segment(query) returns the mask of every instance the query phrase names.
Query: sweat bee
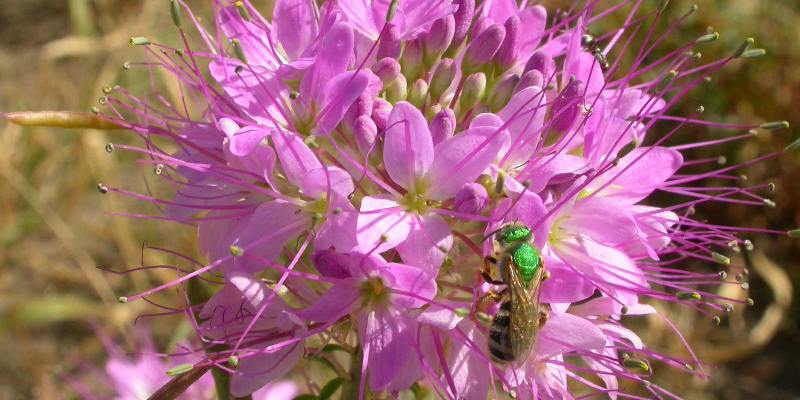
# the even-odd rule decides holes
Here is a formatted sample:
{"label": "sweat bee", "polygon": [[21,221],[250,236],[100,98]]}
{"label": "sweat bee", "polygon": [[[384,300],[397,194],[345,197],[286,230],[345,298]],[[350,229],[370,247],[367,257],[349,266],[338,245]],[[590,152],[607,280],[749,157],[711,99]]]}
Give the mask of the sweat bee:
{"label": "sweat bee", "polygon": [[[541,254],[531,242],[532,232],[529,227],[518,224],[511,224],[502,228],[494,235],[495,257],[487,257],[482,277],[489,283],[506,286],[500,294],[500,306],[492,321],[488,342],[488,348],[494,360],[501,363],[525,361],[534,345],[539,331],[546,320],[546,312],[540,308],[540,284],[550,275],[545,271]],[[489,270],[492,264],[498,268],[501,277],[500,281],[492,279]]]}

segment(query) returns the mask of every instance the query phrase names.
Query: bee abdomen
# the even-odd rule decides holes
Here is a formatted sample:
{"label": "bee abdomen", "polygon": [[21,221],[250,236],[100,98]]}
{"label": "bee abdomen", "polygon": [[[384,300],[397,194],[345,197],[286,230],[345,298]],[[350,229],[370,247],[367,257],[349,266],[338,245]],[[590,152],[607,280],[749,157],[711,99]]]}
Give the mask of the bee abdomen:
{"label": "bee abdomen", "polygon": [[510,318],[510,302],[507,301],[502,303],[498,311],[494,317],[492,323],[490,330],[488,345],[491,354],[498,362],[508,362],[513,361],[517,358],[514,353],[509,332]]}

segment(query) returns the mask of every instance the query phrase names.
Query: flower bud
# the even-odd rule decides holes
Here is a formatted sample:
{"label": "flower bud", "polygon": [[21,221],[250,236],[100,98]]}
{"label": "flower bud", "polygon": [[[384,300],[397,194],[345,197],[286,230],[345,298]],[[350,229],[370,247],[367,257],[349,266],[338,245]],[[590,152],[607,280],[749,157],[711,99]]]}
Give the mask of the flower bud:
{"label": "flower bud", "polygon": [[487,103],[492,112],[496,112],[502,109],[509,102],[520,79],[517,75],[512,74],[497,84],[488,96]]}
{"label": "flower bud", "polygon": [[463,86],[459,100],[459,104],[463,113],[471,109],[480,102],[484,95],[486,86],[486,75],[481,72],[477,72],[468,76]]}
{"label": "flower bud", "polygon": [[368,115],[362,115],[355,120],[353,130],[356,144],[360,151],[365,154],[371,151],[376,139],[378,130],[374,121]]}
{"label": "flower bud", "polygon": [[356,119],[363,115],[368,116],[371,114],[373,106],[373,99],[368,90],[365,90],[353,103],[348,109],[342,121],[346,128],[352,131]]}
{"label": "flower bud", "polygon": [[429,90],[432,100],[438,100],[441,96],[452,84],[456,74],[456,66],[454,60],[445,57],[438,62],[432,76]]}
{"label": "flower bud", "polygon": [[455,44],[459,44],[466,38],[474,16],[475,8],[475,0],[456,0],[452,3],[459,6],[454,15],[454,34],[452,42]]}
{"label": "flower bud", "polygon": [[323,276],[340,279],[349,278],[351,275],[348,268],[349,258],[346,254],[338,253],[334,250],[329,249],[325,250],[318,250],[312,254],[312,262],[314,266]]}
{"label": "flower bud", "polygon": [[520,91],[528,87],[535,86],[542,88],[544,83],[544,78],[541,72],[537,70],[530,70],[521,76],[520,80],[517,86],[516,91]]}
{"label": "flower bud", "polygon": [[401,51],[401,39],[399,29],[393,24],[389,23],[386,29],[380,39],[377,51],[377,59],[380,59],[388,57],[397,59],[400,55]]}
{"label": "flower bud", "polygon": [[425,80],[421,79],[417,79],[410,87],[408,93],[408,101],[415,106],[419,108],[422,108],[426,101],[428,93],[428,84]]}
{"label": "flower bud", "polygon": [[455,131],[456,121],[455,115],[452,109],[448,108],[444,108],[436,113],[430,122],[429,127],[434,145],[435,145],[453,136]]}
{"label": "flower bud", "polygon": [[390,103],[384,99],[380,98],[376,98],[373,102],[373,108],[371,118],[375,124],[378,132],[383,132],[386,128],[389,115],[392,109],[392,107]]}
{"label": "flower bud", "polygon": [[473,40],[479,36],[487,29],[495,23],[491,18],[487,17],[479,17],[475,22],[470,33],[470,38]]}
{"label": "flower bud", "polygon": [[432,25],[425,39],[424,46],[424,61],[427,66],[432,66],[442,55],[452,42],[455,29],[455,20],[453,15],[449,15],[435,21]]}
{"label": "flower bud", "polygon": [[465,53],[462,63],[462,68],[466,74],[478,71],[480,68],[490,62],[497,52],[505,37],[505,29],[502,25],[495,24],[488,28],[471,42]]}
{"label": "flower bud", "polygon": [[398,75],[385,89],[386,93],[386,99],[391,103],[395,103],[400,101],[405,100],[407,93],[407,82],[406,78],[402,75]]}
{"label": "flower bud", "polygon": [[463,185],[455,195],[453,208],[458,212],[472,214],[479,213],[486,205],[488,201],[488,194],[485,188],[478,183],[471,182]]}
{"label": "flower bud", "polygon": [[584,90],[585,86],[581,80],[572,80],[567,85],[553,102],[553,113],[551,129],[557,132],[567,132],[572,129],[580,114],[579,104],[583,103]]}
{"label": "flower bud", "polygon": [[554,78],[552,76],[555,70],[555,63],[550,55],[540,52],[535,52],[528,60],[523,71],[523,75],[529,71],[535,70],[540,72],[545,82],[549,84],[549,80]]}
{"label": "flower bud", "polygon": [[371,68],[374,74],[380,79],[384,86],[386,86],[396,78],[400,73],[401,68],[399,64],[396,59],[390,57],[386,57],[376,62]]}
{"label": "flower bud", "polygon": [[400,59],[402,73],[406,78],[408,80],[412,80],[419,77],[423,68],[423,51],[421,41],[422,40],[418,38],[407,42]]}
{"label": "flower bud", "polygon": [[496,64],[499,68],[500,72],[505,71],[516,63],[519,52],[520,18],[515,15],[508,18],[504,24],[505,36],[496,56]]}

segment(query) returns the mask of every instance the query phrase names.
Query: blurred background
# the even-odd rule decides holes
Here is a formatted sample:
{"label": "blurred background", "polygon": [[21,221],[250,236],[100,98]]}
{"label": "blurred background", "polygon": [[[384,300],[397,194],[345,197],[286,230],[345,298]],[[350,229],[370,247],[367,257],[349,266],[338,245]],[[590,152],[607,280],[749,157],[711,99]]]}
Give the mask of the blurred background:
{"label": "blurred background", "polygon": [[[106,142],[134,143],[133,135],[119,131],[77,131],[20,127],[0,122],[0,355],[0,399],[77,398],[65,380],[91,364],[102,368],[108,353],[97,336],[113,338],[127,350],[138,348],[141,340],[131,333],[135,317],[155,311],[145,303],[117,304],[116,299],[175,276],[164,272],[121,276],[102,271],[97,266],[120,270],[145,264],[174,263],[160,253],[145,249],[144,242],[194,255],[194,238],[192,228],[110,216],[110,212],[153,213],[153,206],[116,196],[100,196],[95,188],[98,181],[146,193],[152,170],[136,165],[134,156],[104,151]],[[140,51],[128,45],[128,37],[141,34],[172,45],[177,40],[165,0],[0,0],[0,111],[56,109],[85,111],[96,105],[104,85],[119,84],[135,90],[148,84],[143,74],[122,69],[125,60],[142,60]],[[800,241],[754,234],[749,283],[756,306],[737,309],[716,328],[708,317],[680,308],[666,310],[708,366],[709,380],[686,379],[684,373],[657,366],[653,380],[690,399],[800,399],[800,339],[797,285],[800,281]],[[785,119],[800,127],[797,109],[800,99],[800,2],[793,0],[695,0],[700,7],[682,28],[665,40],[667,49],[704,34],[709,25],[722,34],[721,39],[700,49],[708,60],[730,53],[744,38],[753,36],[768,56],[746,62],[734,62],[686,99],[685,112],[703,103],[708,120],[751,123]],[[697,209],[699,214],[720,223],[786,230],[800,226],[800,153],[796,152],[743,169],[750,182],[775,182],[774,207],[753,208],[717,206]],[[730,165],[781,149],[800,136],[791,129],[760,134],[751,140],[694,154],[698,157],[725,156]],[[663,322],[646,319],[638,327],[647,344],[666,353],[686,354],[680,343]],[[174,329],[180,318],[170,321],[161,318],[152,326],[160,350],[186,337],[192,329]],[[696,128],[683,130],[683,139],[718,137],[723,133]],[[672,0],[668,13],[675,18],[689,9],[690,1]],[[208,15],[209,2],[193,1],[200,16]],[[269,1],[254,1],[268,15]]]}

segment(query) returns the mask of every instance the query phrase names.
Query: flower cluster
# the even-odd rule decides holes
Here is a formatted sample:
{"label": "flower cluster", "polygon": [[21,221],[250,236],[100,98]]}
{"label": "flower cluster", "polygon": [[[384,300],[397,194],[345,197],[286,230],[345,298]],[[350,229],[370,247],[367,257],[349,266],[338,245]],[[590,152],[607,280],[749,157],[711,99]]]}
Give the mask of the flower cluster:
{"label": "flower cluster", "polygon": [[[432,392],[443,398],[482,399],[508,391],[518,398],[566,398],[592,391],[621,396],[620,380],[635,382],[648,396],[674,396],[648,380],[652,360],[705,377],[700,360],[658,354],[622,323],[624,317],[656,313],[652,300],[678,302],[715,318],[743,299],[720,298],[708,286],[741,283],[744,269],[723,254],[745,244],[739,233],[759,230],[717,225],[694,217],[695,207],[712,201],[767,206],[768,183],[744,187],[734,171],[747,165],[720,166],[717,159],[686,160],[684,150],[746,139],[758,129],[781,128],[784,124],[730,125],[699,120],[702,107],[689,116],[670,115],[684,95],[730,61],[762,54],[748,40],[728,58],[698,65],[697,47],[718,37],[713,31],[657,58],[653,50],[681,21],[656,32],[665,9],[641,9],[641,1],[587,2],[551,16],[542,6],[521,6],[512,0],[340,1],[277,0],[269,21],[247,1],[215,1],[215,31],[209,32],[180,0],[171,2],[173,19],[179,27],[189,15],[194,29],[179,29],[185,47],[174,49],[137,36],[131,43],[143,46],[151,61],[125,64],[127,68],[162,69],[180,81],[181,104],[173,104],[156,91],[141,99],[121,88],[108,88],[103,118],[138,133],[146,143],[142,148],[118,145],[112,148],[138,152],[175,191],[171,198],[158,198],[101,185],[101,191],[133,196],[157,204],[163,214],[145,217],[195,225],[203,260],[175,281],[126,298],[129,302],[175,286],[186,289],[187,312],[203,343],[201,364],[231,373],[230,393],[242,397],[295,370],[311,391],[326,390],[308,365],[314,358],[331,367],[345,398],[365,398],[370,393]],[[495,232],[511,224],[529,227],[547,275],[532,291],[545,314],[528,357],[506,364],[492,359],[487,344],[501,286],[480,278],[487,257],[496,257]],[[706,125],[743,133],[679,145],[667,143],[685,125]],[[593,37],[588,27],[615,13],[628,13],[623,25]],[[707,264],[704,272],[693,272],[682,267],[693,260]],[[648,200],[655,191],[664,194],[660,208]]]}

